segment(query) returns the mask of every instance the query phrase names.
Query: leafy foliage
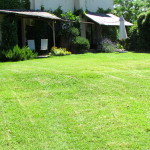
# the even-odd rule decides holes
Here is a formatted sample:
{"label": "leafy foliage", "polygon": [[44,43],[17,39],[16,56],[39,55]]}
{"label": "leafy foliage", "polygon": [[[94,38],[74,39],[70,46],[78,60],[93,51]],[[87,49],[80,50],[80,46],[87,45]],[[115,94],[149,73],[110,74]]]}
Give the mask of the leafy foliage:
{"label": "leafy foliage", "polygon": [[123,15],[125,19],[133,23],[136,22],[138,15],[142,13],[143,12],[149,11],[148,10],[150,7],[150,1],[148,0],[141,0],[143,1],[139,0],[114,0],[114,5],[115,3],[114,8],[115,6],[113,13],[117,15],[118,16],[119,16]]}
{"label": "leafy foliage", "polygon": [[37,56],[37,54],[35,53],[27,47],[23,47],[22,50],[18,45],[13,48],[14,49],[0,51],[0,61],[20,61],[29,59],[33,58]]}

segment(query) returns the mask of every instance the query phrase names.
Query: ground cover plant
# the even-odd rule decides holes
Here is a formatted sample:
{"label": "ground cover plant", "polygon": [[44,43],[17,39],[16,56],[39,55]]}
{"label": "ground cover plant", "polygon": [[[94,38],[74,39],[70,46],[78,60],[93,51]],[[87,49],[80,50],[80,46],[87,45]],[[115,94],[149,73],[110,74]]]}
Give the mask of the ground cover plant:
{"label": "ground cover plant", "polygon": [[70,149],[103,150],[101,149],[120,150],[130,149],[145,150],[150,149],[150,54],[123,53],[102,53],[100,54],[95,54],[73,55],[61,57],[54,57],[43,59],[38,59],[25,61],[0,63],[0,138],[0,149],[7,150],[25,150],[30,149],[35,150],[40,149],[44,150],[49,149],[63,150]]}

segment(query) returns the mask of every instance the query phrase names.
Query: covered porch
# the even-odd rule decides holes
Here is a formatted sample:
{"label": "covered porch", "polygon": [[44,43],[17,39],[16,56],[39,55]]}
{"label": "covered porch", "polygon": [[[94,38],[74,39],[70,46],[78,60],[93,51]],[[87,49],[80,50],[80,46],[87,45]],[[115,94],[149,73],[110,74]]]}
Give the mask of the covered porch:
{"label": "covered porch", "polygon": [[[56,21],[60,21],[62,19],[54,15],[47,12],[42,11],[38,11],[30,10],[29,11],[25,10],[0,10],[1,21],[6,15],[8,15],[17,18],[18,24],[17,22],[18,34],[18,45],[21,47],[26,46],[28,40],[36,40],[33,38],[35,38],[32,34],[33,31],[35,26],[35,21],[41,21],[41,26],[38,28],[44,28],[44,23],[48,23],[47,24],[50,28],[47,29],[52,31],[48,31],[51,33],[51,40],[47,43],[51,42],[51,45],[54,46],[56,45],[55,34],[55,25]],[[39,37],[41,39],[43,38],[40,34]],[[1,38],[2,36],[3,35],[0,35]],[[42,23],[43,21],[43,25]],[[1,34],[1,31],[0,33]]]}

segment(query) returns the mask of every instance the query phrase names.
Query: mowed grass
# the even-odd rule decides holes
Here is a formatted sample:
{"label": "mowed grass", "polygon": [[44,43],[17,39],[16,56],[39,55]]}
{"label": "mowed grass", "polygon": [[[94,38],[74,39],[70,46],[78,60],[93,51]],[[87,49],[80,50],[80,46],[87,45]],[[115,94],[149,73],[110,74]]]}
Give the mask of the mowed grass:
{"label": "mowed grass", "polygon": [[38,59],[21,62],[14,62],[0,63],[0,149],[5,150],[77,150],[101,150],[105,149],[116,150],[124,150],[128,149],[135,150],[150,150],[150,54],[142,54],[130,53],[120,54],[114,53],[112,54],[92,54],[76,55],[60,57],[55,57],[44,59]]}

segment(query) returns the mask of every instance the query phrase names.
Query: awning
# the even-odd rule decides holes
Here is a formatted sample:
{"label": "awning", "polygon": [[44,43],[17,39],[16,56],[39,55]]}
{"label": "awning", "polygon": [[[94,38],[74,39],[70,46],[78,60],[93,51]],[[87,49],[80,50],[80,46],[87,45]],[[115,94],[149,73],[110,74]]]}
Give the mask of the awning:
{"label": "awning", "polygon": [[[85,16],[97,23],[101,25],[114,26],[119,26],[120,24],[119,18],[120,20],[120,18],[112,14],[106,14],[92,13],[86,13]],[[129,23],[131,22],[125,21],[125,26],[131,26],[134,24]]]}
{"label": "awning", "polygon": [[47,12],[41,11],[27,10],[0,10],[0,14],[13,14],[17,16],[34,18],[39,18],[43,19],[41,18],[46,19],[56,20],[60,20],[62,19],[54,15]]}

